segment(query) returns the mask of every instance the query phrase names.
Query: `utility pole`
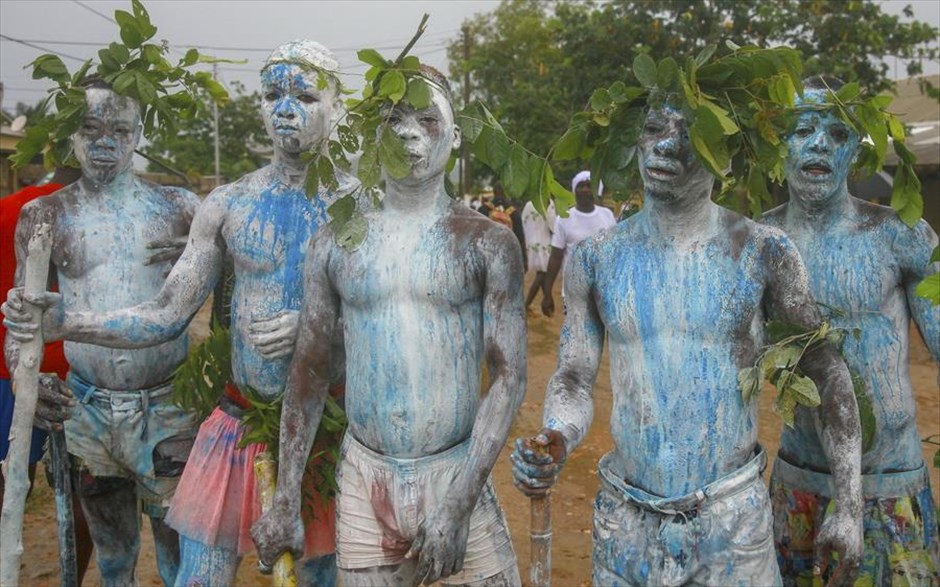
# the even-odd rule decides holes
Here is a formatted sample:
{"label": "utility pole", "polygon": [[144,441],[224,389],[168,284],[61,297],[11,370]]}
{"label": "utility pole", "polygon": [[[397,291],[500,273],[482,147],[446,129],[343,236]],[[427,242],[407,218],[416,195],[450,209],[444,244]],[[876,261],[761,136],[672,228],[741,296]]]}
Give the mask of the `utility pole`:
{"label": "utility pole", "polygon": [[[471,93],[469,67],[467,66],[470,56],[470,47],[471,43],[469,26],[465,23],[462,27],[463,47],[464,74],[463,87],[463,105],[465,108],[469,105]],[[460,184],[460,195],[462,197],[470,192],[472,188],[472,179],[469,144],[469,141],[464,141],[461,147]]]}
{"label": "utility pole", "polygon": [[[221,184],[220,167],[220,146],[219,123],[219,114],[217,101],[213,100],[214,139],[214,159],[215,181],[215,187],[219,187]],[[217,64],[213,62],[213,79],[218,82],[217,69]]]}

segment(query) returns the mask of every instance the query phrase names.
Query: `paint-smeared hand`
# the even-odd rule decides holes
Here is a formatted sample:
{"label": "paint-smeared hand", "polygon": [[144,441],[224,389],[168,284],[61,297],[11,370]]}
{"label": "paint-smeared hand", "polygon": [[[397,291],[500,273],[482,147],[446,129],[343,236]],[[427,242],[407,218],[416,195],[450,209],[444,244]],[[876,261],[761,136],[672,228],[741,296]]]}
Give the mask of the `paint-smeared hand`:
{"label": "paint-smeared hand", "polygon": [[460,571],[463,567],[469,531],[469,522],[476,500],[471,500],[466,496],[445,500],[429,513],[424,522],[419,528],[409,550],[405,555],[405,559],[417,559],[415,585],[430,585],[442,578],[448,577]]}
{"label": "paint-smeared hand", "polygon": [[0,311],[4,316],[3,323],[12,339],[21,343],[30,341],[34,339],[39,328],[39,324],[33,320],[26,304],[31,304],[39,308],[44,312],[42,325],[44,341],[49,341],[61,339],[61,327],[64,316],[61,294],[54,292],[45,292],[37,294],[25,294],[23,288],[12,288],[8,293],[6,301],[0,307]]}
{"label": "paint-smeared hand", "polygon": [[180,236],[167,239],[160,239],[149,242],[145,248],[154,252],[144,260],[144,265],[149,265],[169,261],[171,265],[175,263],[183,253],[188,240],[188,236]]}
{"label": "paint-smeared hand", "polygon": [[38,398],[34,419],[34,425],[45,430],[62,430],[64,421],[70,418],[72,409],[77,403],[72,393],[66,384],[55,374],[42,373],[39,377]]}
{"label": "paint-smeared hand", "polygon": [[271,509],[260,517],[251,527],[250,533],[257,549],[260,562],[268,568],[272,567],[282,553],[289,551],[298,559],[303,556],[304,548],[304,526],[300,512],[296,508],[282,504],[276,500]]}
{"label": "paint-smeared hand", "polygon": [[266,317],[253,319],[249,327],[249,339],[263,357],[267,359],[274,359],[289,356],[293,351],[299,326],[299,311],[288,310]]}
{"label": "paint-smeared hand", "polygon": [[529,497],[545,496],[555,483],[567,457],[567,451],[564,438],[561,433],[556,430],[545,428],[536,436],[524,439],[516,438],[514,449],[510,456],[513,466],[514,485]]}
{"label": "paint-smeared hand", "polygon": [[543,294],[541,305],[541,309],[543,314],[548,317],[552,316],[554,312],[554,300],[552,294],[546,295]]}
{"label": "paint-smeared hand", "polygon": [[836,587],[853,585],[858,573],[863,549],[863,531],[861,515],[853,515],[847,510],[838,507],[832,514],[826,517],[816,538],[815,547],[815,555],[814,574],[818,576],[829,566],[830,558],[833,552],[838,553],[839,557],[838,565],[827,583],[827,587]]}

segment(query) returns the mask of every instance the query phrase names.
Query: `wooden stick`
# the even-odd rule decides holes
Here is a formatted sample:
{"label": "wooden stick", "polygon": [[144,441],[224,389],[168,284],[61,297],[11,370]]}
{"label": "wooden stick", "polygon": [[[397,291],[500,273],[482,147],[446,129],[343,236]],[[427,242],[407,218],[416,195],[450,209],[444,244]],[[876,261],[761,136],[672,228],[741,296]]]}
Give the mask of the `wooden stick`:
{"label": "wooden stick", "polygon": [[[276,488],[276,462],[270,452],[265,451],[256,456],[254,462],[254,468],[256,475],[256,481],[260,495],[262,513],[266,512],[272,507]],[[298,583],[295,571],[295,562],[291,551],[286,551],[275,562],[273,568],[273,587],[297,587]]]}
{"label": "wooden stick", "polygon": [[539,497],[532,497],[530,505],[530,542],[531,546],[530,569],[530,584],[534,587],[551,587],[551,556],[552,526],[550,494]]}
{"label": "wooden stick", "polygon": [[[15,404],[9,438],[10,444],[7,458],[4,464],[5,490],[0,521],[0,587],[14,587],[18,585],[20,562],[23,550],[22,541],[22,529],[26,498],[29,490],[28,463],[33,422],[38,396],[38,379],[43,350],[43,339],[40,327],[33,340],[20,345],[19,356],[13,375],[13,391],[15,395]],[[51,251],[51,227],[43,222],[29,240],[25,265],[25,293],[46,292]],[[27,304],[26,308],[34,321],[41,324],[42,313],[40,309]]]}
{"label": "wooden stick", "polygon": [[49,432],[50,448],[50,466],[53,483],[56,507],[57,529],[60,567],[63,587],[78,587],[76,545],[69,459],[65,434],[63,430],[53,430]]}

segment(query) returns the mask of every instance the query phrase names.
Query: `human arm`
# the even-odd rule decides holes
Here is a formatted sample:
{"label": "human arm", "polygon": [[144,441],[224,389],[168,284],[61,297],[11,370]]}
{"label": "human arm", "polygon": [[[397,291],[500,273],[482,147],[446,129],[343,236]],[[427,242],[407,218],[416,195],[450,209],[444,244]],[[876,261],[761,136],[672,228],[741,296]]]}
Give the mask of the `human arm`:
{"label": "human arm", "polygon": [[585,437],[593,418],[593,387],[599,367],[603,346],[605,327],[599,315],[593,295],[593,266],[590,246],[578,246],[566,270],[565,289],[567,312],[561,333],[558,366],[547,386],[542,431],[528,442],[518,438],[512,455],[514,482],[517,488],[530,496],[544,495],[554,483],[567,457]]}
{"label": "human arm", "polygon": [[251,527],[251,534],[262,562],[273,563],[281,553],[290,550],[298,557],[302,555],[304,547],[304,529],[301,517],[302,477],[322,415],[327,396],[330,378],[331,346],[340,311],[340,302],[330,283],[328,266],[329,250],[332,244],[332,233],[328,228],[322,230],[312,239],[308,250],[304,278],[304,300],[300,316],[298,337],[283,396],[279,446],[278,482],[272,508]]}
{"label": "human arm", "polygon": [[552,316],[554,312],[554,306],[553,289],[555,280],[562,266],[564,258],[565,250],[552,246],[546,270],[545,278],[543,279],[542,290],[543,295],[541,305],[542,311],[545,316]]}
{"label": "human arm", "polygon": [[[832,551],[839,552],[839,565],[830,580],[830,585],[851,585],[857,573],[862,552],[861,435],[857,405],[849,372],[841,356],[832,344],[823,340],[808,349],[798,366],[816,384],[822,404],[811,412],[811,419],[827,459],[833,479],[835,510],[825,518],[816,538],[814,571],[818,573],[827,568]],[[807,330],[819,328],[822,320],[810,293],[806,270],[796,248],[788,238],[777,233],[766,240],[764,256],[767,274],[767,309],[771,318],[793,324]]]}
{"label": "human arm", "polygon": [[418,558],[417,577],[425,577],[426,585],[455,573],[463,567],[470,517],[507,437],[512,423],[525,394],[526,366],[526,331],[522,284],[522,258],[518,242],[512,234],[493,226],[482,241],[481,248],[485,263],[483,301],[483,344],[490,385],[475,416],[466,459],[460,471],[452,482],[444,500],[428,513],[405,557]]}
{"label": "human arm", "polygon": [[938,242],[938,236],[925,221],[921,220],[912,230],[905,226],[899,227],[900,235],[894,246],[901,270],[903,286],[911,316],[925,342],[927,347],[935,362],[940,364],[940,305],[932,305],[930,301],[917,295],[915,291],[918,285],[923,279],[940,271],[940,263],[936,262],[930,263],[930,257]]}

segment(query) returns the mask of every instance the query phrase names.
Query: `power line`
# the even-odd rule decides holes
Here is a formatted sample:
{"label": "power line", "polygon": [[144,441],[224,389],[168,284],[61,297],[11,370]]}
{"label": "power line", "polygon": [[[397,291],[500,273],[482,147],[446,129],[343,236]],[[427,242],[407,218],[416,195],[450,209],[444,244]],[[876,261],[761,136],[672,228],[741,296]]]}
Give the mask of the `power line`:
{"label": "power line", "polygon": [[111,23],[116,23],[113,19],[89,6],[79,0],[72,0],[72,2],[90,12]]}
{"label": "power line", "polygon": [[33,42],[14,38],[0,33],[0,39],[10,41],[32,48],[47,52],[83,63],[87,60],[60,52],[31,43]]}

